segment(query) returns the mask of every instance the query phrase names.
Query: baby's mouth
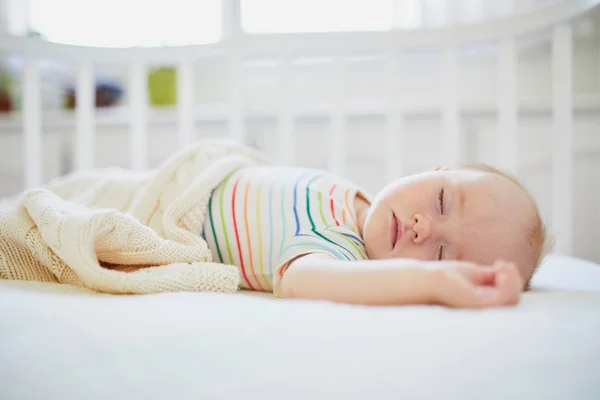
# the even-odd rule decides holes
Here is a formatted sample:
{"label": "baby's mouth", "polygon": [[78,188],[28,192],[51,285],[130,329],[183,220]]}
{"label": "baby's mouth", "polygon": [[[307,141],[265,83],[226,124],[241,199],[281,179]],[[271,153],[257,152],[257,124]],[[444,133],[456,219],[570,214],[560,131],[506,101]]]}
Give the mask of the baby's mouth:
{"label": "baby's mouth", "polygon": [[390,226],[390,231],[389,233],[392,249],[394,248],[401,237],[403,232],[402,225],[396,216],[392,211],[392,216]]}

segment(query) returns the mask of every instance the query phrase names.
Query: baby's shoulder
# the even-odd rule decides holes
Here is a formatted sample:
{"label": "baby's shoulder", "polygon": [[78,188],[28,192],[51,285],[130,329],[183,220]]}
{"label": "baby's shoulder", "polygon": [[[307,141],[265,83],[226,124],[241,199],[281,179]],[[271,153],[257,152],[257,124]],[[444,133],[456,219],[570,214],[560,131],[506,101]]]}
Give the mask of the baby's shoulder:
{"label": "baby's shoulder", "polygon": [[250,166],[236,173],[234,181],[241,180],[246,182],[254,186],[263,186],[267,185],[276,186],[287,187],[291,190],[296,191],[302,189],[307,189],[312,191],[343,192],[355,190],[362,191],[361,188],[352,181],[338,174],[330,172],[324,169],[298,166],[274,165]]}

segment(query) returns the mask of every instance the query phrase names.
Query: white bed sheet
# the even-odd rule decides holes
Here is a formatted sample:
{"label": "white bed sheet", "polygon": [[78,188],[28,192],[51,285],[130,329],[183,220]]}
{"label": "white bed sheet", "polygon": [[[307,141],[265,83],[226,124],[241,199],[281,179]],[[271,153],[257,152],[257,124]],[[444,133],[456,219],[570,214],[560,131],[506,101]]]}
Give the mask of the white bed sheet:
{"label": "white bed sheet", "polygon": [[230,295],[181,293],[140,296],[117,296],[97,294],[68,286],[0,280],[0,399],[228,399],[334,399],[600,399],[600,266],[580,260],[554,256],[543,266],[535,281],[535,290],[525,294],[519,307],[478,311],[415,306],[374,308],[340,305],[324,302],[278,300],[245,292]]}

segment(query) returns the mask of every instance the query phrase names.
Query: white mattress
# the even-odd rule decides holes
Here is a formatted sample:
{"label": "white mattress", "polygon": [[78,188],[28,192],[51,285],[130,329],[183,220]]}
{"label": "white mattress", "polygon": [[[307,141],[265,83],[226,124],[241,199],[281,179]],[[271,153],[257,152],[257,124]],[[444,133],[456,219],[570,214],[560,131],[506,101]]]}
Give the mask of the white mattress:
{"label": "white mattress", "polygon": [[535,281],[536,290],[525,294],[519,307],[487,310],[452,310],[439,307],[396,307],[374,308],[339,305],[323,302],[277,300],[244,292],[230,295],[183,293],[142,296],[110,296],[66,286],[0,280],[0,399],[232,399],[245,397],[267,399],[517,399],[600,399],[600,294],[581,290],[600,292],[600,266],[577,259],[554,256],[544,265]]}

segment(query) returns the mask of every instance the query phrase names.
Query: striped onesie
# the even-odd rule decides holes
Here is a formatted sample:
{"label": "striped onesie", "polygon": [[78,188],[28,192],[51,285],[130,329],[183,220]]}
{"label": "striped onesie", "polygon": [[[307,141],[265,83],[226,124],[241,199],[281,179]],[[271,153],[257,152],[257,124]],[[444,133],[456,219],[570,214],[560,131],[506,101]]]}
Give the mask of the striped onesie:
{"label": "striped onesie", "polygon": [[360,188],[337,175],[320,170],[285,166],[259,166],[245,168],[233,174],[216,187],[211,196],[203,229],[203,237],[207,242],[215,261],[238,266],[241,270],[242,280],[241,286],[246,289],[271,292],[279,297],[279,282],[289,262],[298,256],[314,253],[325,253],[341,260],[358,260],[367,259],[363,241],[359,234],[354,207],[355,196],[359,193],[369,199]]}

